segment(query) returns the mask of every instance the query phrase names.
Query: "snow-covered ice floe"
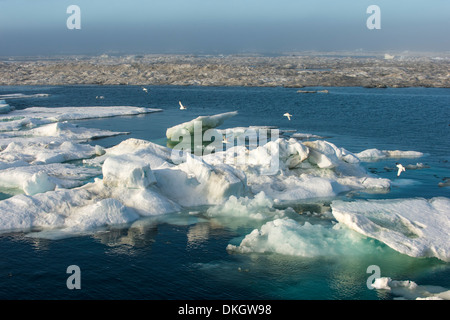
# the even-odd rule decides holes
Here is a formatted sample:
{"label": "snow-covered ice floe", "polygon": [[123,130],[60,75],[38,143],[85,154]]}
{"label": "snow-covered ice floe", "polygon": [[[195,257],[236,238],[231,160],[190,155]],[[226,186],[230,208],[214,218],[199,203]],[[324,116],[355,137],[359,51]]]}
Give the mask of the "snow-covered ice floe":
{"label": "snow-covered ice floe", "polygon": [[321,136],[308,133],[294,133],[290,136],[293,138],[300,140],[320,139],[324,139],[325,138]]}
{"label": "snow-covered ice floe", "polygon": [[[0,192],[17,194],[0,202],[0,230],[20,230],[36,228],[59,228],[79,231],[91,229],[95,226],[128,222],[140,216],[148,214],[166,212],[164,205],[179,211],[179,206],[169,201],[165,203],[163,198],[146,189],[128,195],[127,190],[120,192],[105,183],[92,182],[103,175],[107,179],[113,175],[108,171],[102,172],[102,167],[66,162],[77,160],[84,160],[101,156],[106,152],[102,147],[85,144],[86,141],[126,133],[104,130],[83,128],[67,121],[72,120],[141,114],[160,111],[156,109],[133,107],[78,107],[56,108],[32,108],[16,110],[1,100],[0,128]],[[78,221],[78,227],[74,227],[74,221]],[[128,208],[125,204],[134,204]],[[129,160],[121,164],[129,164]],[[126,172],[120,167],[120,172]]]}
{"label": "snow-covered ice floe", "polygon": [[416,158],[421,157],[424,155],[422,152],[414,151],[391,150],[380,150],[373,148],[375,149],[368,149],[358,153],[356,155],[360,160],[369,161],[374,161],[382,159],[391,158]]}
{"label": "snow-covered ice floe", "polygon": [[392,279],[388,277],[382,277],[375,280],[371,287],[381,291],[387,291],[396,296],[397,297],[393,299],[404,300],[450,300],[450,290],[440,286],[424,285],[418,285],[416,282],[408,280],[401,281]]}
{"label": "snow-covered ice floe", "polygon": [[41,139],[37,138],[23,139],[18,139],[8,143],[0,153],[0,169],[10,167],[21,166],[25,163],[33,165],[53,163],[59,163],[71,160],[76,160],[83,159],[102,154],[105,151],[99,146],[93,146],[86,144],[77,143],[66,139],[56,139],[52,137]]}
{"label": "snow-covered ice floe", "polygon": [[24,128],[31,128],[54,122],[58,122],[70,120],[78,120],[96,118],[102,118],[120,116],[126,116],[143,114],[161,111],[161,109],[127,106],[97,106],[93,107],[57,107],[53,108],[43,107],[34,107],[18,110],[13,110],[5,114],[0,114],[0,131],[7,131],[18,130]]}
{"label": "snow-covered ice floe", "polygon": [[333,217],[340,223],[361,234],[379,240],[399,252],[414,257],[435,257],[449,263],[450,259],[450,199],[442,197],[437,197],[428,200],[420,198],[408,199],[368,200],[346,201],[336,200],[331,203]]}
{"label": "snow-covered ice floe", "polygon": [[57,122],[44,125],[31,129],[27,130],[4,132],[0,133],[0,145],[3,146],[8,143],[18,139],[23,140],[24,138],[35,137],[56,137],[81,142],[117,135],[128,134],[128,132],[117,132],[92,128],[79,127],[78,125],[70,123],[67,120],[62,122]]}
{"label": "snow-covered ice floe", "polygon": [[6,94],[0,95],[0,100],[7,99],[19,99],[32,98],[47,97],[50,95],[46,93],[30,94],[16,93],[12,93],[10,94]]}
{"label": "snow-covered ice floe", "polygon": [[[90,232],[100,227],[115,224],[131,223],[141,217],[162,215],[200,206],[210,206],[204,215],[219,219],[230,216],[259,221],[262,229],[253,233],[235,250],[242,252],[252,250],[262,252],[264,247],[272,246],[274,252],[299,255],[311,255],[324,242],[339,243],[324,254],[356,251],[345,249],[363,236],[339,225],[333,228],[307,224],[297,225],[290,215],[293,210],[273,208],[306,199],[331,198],[352,190],[368,190],[388,193],[391,181],[368,173],[361,164],[358,155],[324,140],[302,142],[296,139],[267,135],[269,141],[260,140],[262,132],[273,129],[266,127],[236,128],[231,130],[234,136],[255,136],[260,143],[256,146],[227,144],[211,153],[198,155],[182,150],[177,150],[139,139],[127,139],[109,149],[82,143],[96,137],[120,134],[113,132],[80,128],[65,121],[84,118],[147,113],[157,109],[122,107],[69,108],[31,108],[13,111],[1,116],[2,124],[21,120],[36,127],[24,131],[22,126],[14,125],[0,136],[0,188],[15,188],[24,192],[0,201],[0,231],[40,229],[57,230],[62,234]],[[214,129],[220,134],[227,132],[216,129],[237,112],[200,117],[167,130],[167,139],[186,134],[191,135],[196,126],[195,121],[201,122],[203,129]],[[292,235],[290,245],[280,247],[272,240],[287,234]],[[308,242],[314,234],[320,234],[316,244]],[[70,160],[82,160],[82,164],[63,163]]]}
{"label": "snow-covered ice floe", "polygon": [[[52,164],[28,165],[18,166],[0,170],[0,188],[17,189],[22,189],[25,194],[34,194],[44,192],[58,188],[72,188],[82,186],[88,180],[94,177],[101,175],[101,169],[97,168],[92,168],[66,163],[50,163]],[[32,189],[30,189],[32,185],[36,186]]]}

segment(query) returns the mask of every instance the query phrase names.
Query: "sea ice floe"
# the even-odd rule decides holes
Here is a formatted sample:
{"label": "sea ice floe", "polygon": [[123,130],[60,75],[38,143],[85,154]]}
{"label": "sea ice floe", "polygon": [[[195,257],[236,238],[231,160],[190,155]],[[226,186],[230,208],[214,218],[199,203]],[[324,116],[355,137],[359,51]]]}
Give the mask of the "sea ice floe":
{"label": "sea ice floe", "polygon": [[[134,159],[141,159],[141,164],[148,164],[156,180],[156,186],[160,192],[177,203],[183,206],[194,206],[216,204],[220,203],[223,199],[231,195],[235,195],[239,196],[245,194],[246,186],[245,174],[239,170],[227,164],[222,163],[213,165],[208,163],[201,157],[185,153],[180,156],[180,163],[176,164],[173,162],[179,163],[178,154],[172,154],[172,149],[154,144],[147,141],[135,139],[127,139],[116,146],[106,149],[106,153],[102,156],[91,160],[85,161],[86,164],[109,166],[107,160],[111,157],[122,157],[125,155]],[[114,170],[120,170],[121,166],[117,165]],[[128,165],[124,161],[124,168]],[[113,174],[113,170],[108,174]],[[123,183],[127,182],[123,179]]]}
{"label": "sea ice floe", "polygon": [[320,139],[324,139],[325,138],[321,136],[308,133],[294,133],[290,136],[293,138],[300,140]]}
{"label": "sea ice floe", "polygon": [[4,168],[9,164],[12,166],[19,161],[24,161],[30,164],[38,164],[59,163],[71,160],[75,160],[89,158],[103,152],[101,147],[97,147],[86,144],[75,143],[70,140],[54,138],[55,137],[48,137],[44,138],[19,139],[9,143],[0,153],[0,166]]}
{"label": "sea ice floe", "polygon": [[[139,216],[159,215],[179,211],[181,207],[164,196],[155,188],[135,189],[120,186],[116,187],[106,186],[101,178],[77,188],[69,189],[58,189],[32,195],[22,194],[0,201],[0,231],[17,230],[29,230],[33,228],[41,228],[45,230],[57,228],[61,231],[69,234],[75,230],[79,233],[82,229],[86,231],[111,224],[132,222]],[[74,228],[77,221],[82,223],[82,227]],[[89,212],[96,213],[89,216]]]}
{"label": "sea ice floe", "polygon": [[208,164],[216,165],[223,162],[241,170],[245,173],[248,185],[254,194],[264,191],[266,195],[279,200],[295,200],[318,197],[333,197],[343,192],[358,189],[386,191],[390,189],[390,180],[379,178],[370,174],[360,165],[356,156],[344,149],[325,141],[313,141],[302,143],[294,139],[279,138],[252,149],[241,146],[229,147],[224,151],[202,156]]}
{"label": "sea ice floe", "polygon": [[24,162],[31,164],[57,163],[71,160],[84,159],[94,156],[100,155],[104,153],[103,148],[80,143],[86,141],[103,137],[125,134],[125,132],[116,132],[104,130],[85,128],[64,121],[60,122],[43,125],[29,130],[25,130],[4,132],[0,133],[0,168],[4,168],[20,166]]}
{"label": "sea ice floe", "polygon": [[[230,145],[213,153],[198,155],[181,150],[176,150],[140,139],[128,139],[110,148],[89,145],[81,142],[101,136],[119,134],[114,132],[80,128],[64,121],[69,120],[153,112],[157,109],[126,107],[97,107],[69,108],[32,108],[12,111],[0,117],[0,123],[13,123],[17,121],[35,127],[25,131],[14,125],[0,136],[0,187],[21,189],[25,192],[0,202],[0,230],[32,228],[59,228],[68,232],[79,224],[77,231],[116,223],[126,223],[143,216],[161,215],[204,205],[212,206],[205,214],[215,218],[230,215],[246,216],[264,222],[275,219],[260,231],[260,235],[284,233],[292,234],[295,230],[309,233],[320,232],[331,242],[335,233],[344,234],[336,229],[323,230],[321,226],[297,225],[285,218],[286,210],[275,209],[272,205],[312,198],[329,198],[351,190],[389,190],[390,181],[370,174],[361,166],[358,156],[329,142],[321,140],[302,142],[292,138],[279,138],[278,134],[261,136],[268,128],[256,127],[247,132],[241,128],[232,129],[235,138],[244,137],[256,140],[259,144]],[[201,117],[168,129],[166,133],[169,139],[185,133],[192,134],[197,120],[202,123],[202,131],[219,126],[237,112],[229,112],[221,114]],[[277,248],[273,251],[288,252],[293,249],[294,254],[306,254],[309,248],[296,250],[293,242],[291,247]],[[63,163],[70,160],[82,160],[83,165]],[[307,241],[303,236],[296,236],[300,243]],[[224,131],[216,131],[221,136]]]}
{"label": "sea ice floe", "polygon": [[385,290],[398,297],[393,299],[416,300],[450,300],[450,290],[440,286],[424,285],[418,285],[415,281],[406,280],[402,281],[394,280],[388,277],[382,277],[376,279],[372,285],[372,287],[378,290]]}
{"label": "sea ice floe", "polygon": [[97,106],[93,107],[56,107],[52,108],[46,107],[34,107],[18,110],[13,110],[5,114],[0,114],[0,131],[8,131],[19,130],[25,128],[31,128],[55,122],[59,122],[71,120],[76,120],[96,118],[102,118],[118,116],[126,116],[143,114],[161,111],[161,109],[127,106]]}
{"label": "sea ice floe", "polygon": [[415,165],[413,164],[409,164],[404,167],[408,170],[415,170],[419,169],[430,168],[430,166],[426,164],[420,163],[416,163]]}
{"label": "sea ice floe", "polygon": [[46,93],[30,94],[16,93],[12,93],[10,94],[6,94],[0,95],[0,100],[3,99],[19,99],[30,98],[47,97],[50,95]]}
{"label": "sea ice floe", "polygon": [[[22,190],[24,194],[13,196],[0,202],[0,230],[25,230],[33,228],[60,229],[66,233],[77,230],[96,228],[101,225],[128,222],[139,216],[179,211],[180,206],[162,195],[159,191],[150,186],[156,182],[148,164],[139,159],[133,159],[125,155],[103,159],[106,163],[103,172],[101,166],[91,166],[64,162],[75,160],[84,160],[105,155],[105,150],[101,147],[81,143],[89,140],[124,133],[103,130],[82,128],[66,121],[68,120],[142,114],[160,110],[158,109],[127,107],[70,107],[66,108],[30,108],[22,110],[12,110],[0,116],[3,129],[9,129],[0,134],[0,188]],[[24,125],[32,128],[25,131]],[[143,190],[133,190],[138,186]],[[89,183],[94,177],[96,182]],[[97,178],[103,175],[104,179]]]}
{"label": "sea ice floe", "polygon": [[20,166],[14,166],[0,170],[0,188],[4,188],[23,189],[25,193],[24,182],[31,181],[33,176],[40,174],[42,176],[44,172],[51,183],[55,184],[55,188],[72,188],[80,186],[86,183],[86,181],[95,177],[101,175],[101,169],[94,167],[89,167],[65,163],[57,163],[37,165],[29,165],[26,163]]}
{"label": "sea ice floe", "polygon": [[166,138],[173,140],[177,140],[181,137],[186,135],[186,133],[190,134],[194,134],[195,124],[200,122],[202,126],[202,131],[206,131],[208,129],[216,128],[224,123],[224,121],[238,114],[236,110],[232,112],[228,112],[214,115],[210,116],[200,116],[190,121],[183,123],[177,125],[167,129],[166,132]]}
{"label": "sea ice floe", "polygon": [[404,199],[374,200],[343,201],[339,200],[333,201],[331,205],[333,215],[337,221],[353,230],[382,242],[399,252],[414,257],[435,257],[446,262],[450,261],[450,198],[438,197],[427,200],[422,198]]}
{"label": "sea ice floe", "polygon": [[0,231],[17,230],[29,230],[33,228],[56,228],[63,227],[65,218],[71,214],[75,208],[94,203],[93,199],[94,193],[90,192],[91,187],[87,188],[63,189],[41,193],[30,196],[22,194],[0,201]]}
{"label": "sea ice floe", "polygon": [[79,142],[84,142],[90,140],[119,135],[128,134],[128,132],[117,132],[92,128],[81,127],[75,124],[69,123],[68,121],[58,122],[45,125],[28,130],[17,131],[1,134],[0,136],[1,142],[9,137],[13,138],[16,137],[20,138],[33,137],[56,137],[73,140]]}
{"label": "sea ice floe", "polygon": [[373,148],[375,149],[367,149],[361,152],[354,154],[361,160],[368,161],[372,161],[381,159],[390,158],[416,158],[421,157],[424,155],[422,152],[414,151],[389,150],[380,150]]}

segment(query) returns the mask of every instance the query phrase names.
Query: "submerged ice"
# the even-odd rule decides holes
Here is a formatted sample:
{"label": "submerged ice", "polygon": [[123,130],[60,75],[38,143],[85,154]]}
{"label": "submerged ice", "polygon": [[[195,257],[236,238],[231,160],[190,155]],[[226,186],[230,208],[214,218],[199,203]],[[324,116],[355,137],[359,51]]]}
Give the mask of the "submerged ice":
{"label": "submerged ice", "polygon": [[377,247],[365,242],[362,236],[343,227],[339,224],[333,225],[312,224],[308,222],[302,223],[290,218],[279,218],[267,222],[261,228],[257,228],[243,238],[239,245],[229,244],[227,248],[230,252],[245,253],[273,253],[311,258],[317,257],[346,256],[364,255],[373,253],[377,251]]}

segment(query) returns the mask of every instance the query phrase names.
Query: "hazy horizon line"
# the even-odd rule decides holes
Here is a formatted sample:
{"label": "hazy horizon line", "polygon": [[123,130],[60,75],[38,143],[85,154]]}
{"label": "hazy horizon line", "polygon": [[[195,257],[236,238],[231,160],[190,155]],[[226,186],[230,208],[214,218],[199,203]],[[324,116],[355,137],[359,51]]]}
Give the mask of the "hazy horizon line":
{"label": "hazy horizon line", "polygon": [[1,58],[26,57],[97,57],[106,56],[111,57],[134,56],[187,56],[191,55],[196,56],[247,56],[260,56],[264,57],[277,56],[308,55],[318,54],[323,55],[343,54],[350,55],[376,55],[393,54],[406,56],[419,55],[421,56],[439,54],[450,55],[450,50],[442,51],[408,50],[401,50],[397,49],[387,50],[367,50],[363,49],[333,50],[314,50],[275,51],[256,51],[248,50],[224,52],[216,51],[205,51],[201,50],[197,51],[141,51],[124,51],[110,50],[98,52],[74,53],[64,52],[44,54],[18,54],[0,55]]}

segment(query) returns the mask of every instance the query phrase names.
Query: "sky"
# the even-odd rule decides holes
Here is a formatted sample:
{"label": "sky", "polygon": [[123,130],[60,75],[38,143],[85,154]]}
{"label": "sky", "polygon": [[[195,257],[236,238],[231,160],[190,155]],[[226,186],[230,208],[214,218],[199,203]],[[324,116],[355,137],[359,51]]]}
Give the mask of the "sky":
{"label": "sky", "polygon": [[[312,51],[418,51],[435,52],[450,51],[450,0],[444,0],[298,0],[102,0],[0,0],[0,56],[18,56],[76,54],[104,54],[186,53],[207,54],[253,53],[274,53]],[[368,29],[366,22],[371,16],[366,9],[371,5],[377,5],[380,10],[380,29]],[[66,22],[73,15],[66,10],[71,5],[77,5],[80,9],[79,21],[81,29],[69,29]]]}

